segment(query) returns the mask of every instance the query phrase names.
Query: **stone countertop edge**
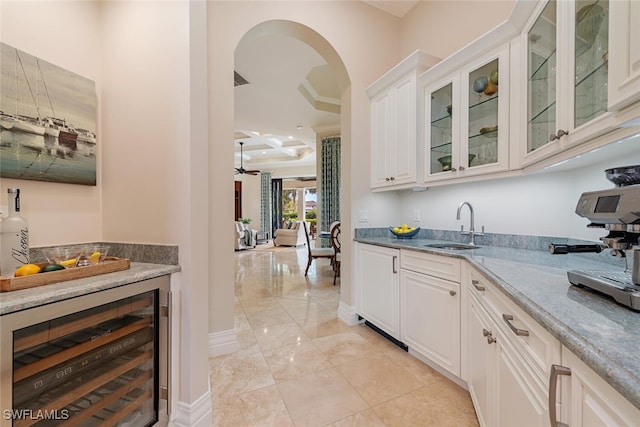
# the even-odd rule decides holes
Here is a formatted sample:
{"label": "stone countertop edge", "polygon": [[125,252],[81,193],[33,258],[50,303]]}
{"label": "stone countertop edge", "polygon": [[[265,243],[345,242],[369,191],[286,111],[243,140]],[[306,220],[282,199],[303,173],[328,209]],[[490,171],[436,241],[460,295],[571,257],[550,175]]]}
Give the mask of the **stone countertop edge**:
{"label": "stone countertop edge", "polygon": [[79,279],[66,281],[17,291],[5,292],[0,293],[0,316],[52,303],[134,283],[145,280],[167,275],[181,271],[181,267],[177,265],[154,264],[148,263],[131,262],[130,269]]}
{"label": "stone countertop edge", "polygon": [[[534,301],[535,295],[519,288],[513,277],[508,280],[501,278],[491,267],[482,264],[492,258],[510,264],[513,271],[517,271],[517,265],[526,265],[521,261],[532,254],[534,259],[530,265],[540,269],[548,268],[555,270],[562,269],[560,265],[545,266],[540,259],[551,261],[561,260],[570,264],[575,263],[577,269],[605,269],[619,271],[616,266],[591,262],[583,258],[570,255],[562,255],[552,256],[545,252],[511,248],[497,248],[480,245],[479,249],[467,250],[443,250],[425,247],[426,244],[445,242],[441,240],[419,239],[408,239],[404,240],[385,237],[356,237],[353,241],[398,249],[412,250],[466,260],[492,283],[508,298],[527,313],[637,408],[640,409],[640,357],[634,356],[637,352],[637,338],[629,328],[623,330],[630,335],[628,340],[620,336],[620,346],[627,346],[628,350],[621,353],[627,353],[630,366],[623,365],[615,358],[611,349],[597,347],[597,340],[580,331],[581,325],[573,325],[562,319],[562,305],[571,306],[568,296],[564,302],[560,299],[554,302],[554,307],[546,307]],[[613,313],[635,322],[640,321],[640,314],[606,299],[595,296],[587,296],[583,298],[595,298],[595,309],[602,308],[603,315],[609,316]],[[566,288],[571,287],[565,275]],[[536,258],[536,252],[541,252]]]}

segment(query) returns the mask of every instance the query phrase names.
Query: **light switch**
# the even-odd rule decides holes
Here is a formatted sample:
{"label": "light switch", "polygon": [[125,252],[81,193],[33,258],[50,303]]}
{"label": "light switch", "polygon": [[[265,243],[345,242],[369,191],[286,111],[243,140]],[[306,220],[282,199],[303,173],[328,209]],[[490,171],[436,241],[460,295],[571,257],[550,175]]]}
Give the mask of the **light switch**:
{"label": "light switch", "polygon": [[418,209],[414,209],[413,220],[416,221],[420,221],[420,210]]}
{"label": "light switch", "polygon": [[358,217],[359,222],[368,222],[368,210],[360,210],[359,213],[359,219]]}

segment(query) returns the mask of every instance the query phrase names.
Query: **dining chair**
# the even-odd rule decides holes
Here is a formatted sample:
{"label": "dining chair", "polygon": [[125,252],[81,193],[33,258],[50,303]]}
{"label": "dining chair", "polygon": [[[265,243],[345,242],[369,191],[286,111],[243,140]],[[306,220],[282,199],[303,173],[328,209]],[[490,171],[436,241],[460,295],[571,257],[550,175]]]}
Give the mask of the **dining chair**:
{"label": "dining chair", "polygon": [[306,221],[303,221],[303,223],[307,245],[308,253],[308,262],[305,271],[305,276],[307,276],[310,265],[311,267],[312,260],[320,258],[325,258],[330,259],[331,263],[333,264],[335,260],[335,251],[332,247],[330,248],[312,248]]}
{"label": "dining chair", "polygon": [[336,222],[332,227],[330,232],[331,236],[331,244],[335,254],[334,256],[333,263],[334,274],[333,285],[336,286],[336,277],[340,276],[341,256],[340,231],[340,222]]}

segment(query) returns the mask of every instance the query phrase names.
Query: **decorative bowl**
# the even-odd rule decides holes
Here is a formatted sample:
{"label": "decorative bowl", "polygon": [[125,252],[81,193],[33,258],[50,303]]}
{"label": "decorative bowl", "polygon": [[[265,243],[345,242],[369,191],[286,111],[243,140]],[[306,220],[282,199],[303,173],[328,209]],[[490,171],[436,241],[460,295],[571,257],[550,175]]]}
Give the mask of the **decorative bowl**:
{"label": "decorative bowl", "polygon": [[110,246],[100,245],[87,245],[83,254],[79,259],[78,266],[94,265],[100,263],[104,261],[109,251]]}
{"label": "decorative bowl", "polygon": [[[437,159],[438,161],[442,166],[442,171],[447,171],[451,170],[452,156],[450,155],[446,155],[448,156],[444,156]],[[470,165],[472,161],[476,156],[475,154],[470,154],[468,155],[468,159],[469,165]]]}
{"label": "decorative bowl", "polygon": [[76,267],[80,258],[84,253],[84,246],[70,246],[68,247],[56,247],[41,249],[49,264],[59,264],[67,268],[72,268]]}
{"label": "decorative bowl", "polygon": [[473,90],[478,93],[482,93],[485,89],[486,88],[489,81],[487,77],[486,76],[482,76],[477,78],[476,78],[473,84]]}
{"label": "decorative bowl", "polygon": [[405,233],[398,233],[393,230],[394,227],[389,227],[390,232],[395,236],[400,239],[408,239],[414,237],[420,231],[420,227],[417,227],[413,230],[409,232]]}

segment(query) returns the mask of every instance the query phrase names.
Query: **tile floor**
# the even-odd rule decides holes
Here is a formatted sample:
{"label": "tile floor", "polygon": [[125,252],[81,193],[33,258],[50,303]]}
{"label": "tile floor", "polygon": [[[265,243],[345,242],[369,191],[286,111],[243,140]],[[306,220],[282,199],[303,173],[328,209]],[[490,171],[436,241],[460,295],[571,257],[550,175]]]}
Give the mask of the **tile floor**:
{"label": "tile floor", "polygon": [[333,273],[327,260],[314,260],[308,278],[304,277],[307,255],[306,248],[274,248],[261,244],[256,250],[236,252],[235,303],[235,319],[240,349],[236,353],[210,358],[210,376],[215,426],[454,426],[477,426],[478,422],[468,393],[364,325],[349,326],[337,318],[340,285],[332,286]]}

